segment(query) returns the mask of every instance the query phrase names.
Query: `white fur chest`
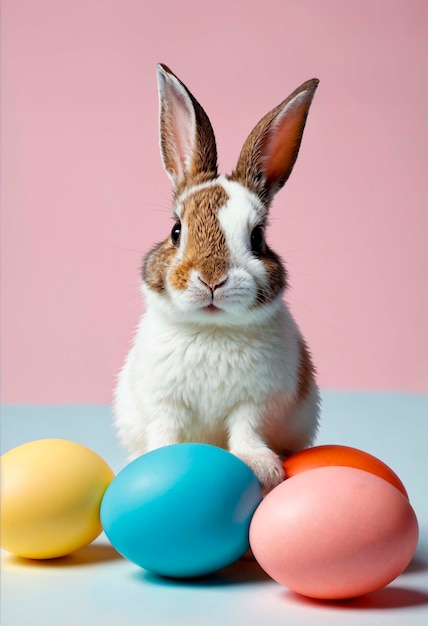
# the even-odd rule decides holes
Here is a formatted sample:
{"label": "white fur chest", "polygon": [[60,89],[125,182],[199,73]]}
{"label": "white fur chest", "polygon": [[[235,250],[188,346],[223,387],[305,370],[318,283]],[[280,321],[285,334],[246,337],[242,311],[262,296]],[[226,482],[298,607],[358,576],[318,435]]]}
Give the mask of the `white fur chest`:
{"label": "white fur chest", "polygon": [[275,324],[270,320],[266,326],[259,325],[252,328],[224,328],[213,326],[199,326],[176,323],[162,317],[155,311],[150,311],[142,318],[134,346],[126,366],[129,382],[142,405],[170,403],[185,408],[190,419],[210,423],[223,420],[237,404],[249,401],[262,406],[264,399],[276,392],[290,396],[294,393],[296,384],[296,365],[298,361],[298,348],[293,320],[283,309]]}

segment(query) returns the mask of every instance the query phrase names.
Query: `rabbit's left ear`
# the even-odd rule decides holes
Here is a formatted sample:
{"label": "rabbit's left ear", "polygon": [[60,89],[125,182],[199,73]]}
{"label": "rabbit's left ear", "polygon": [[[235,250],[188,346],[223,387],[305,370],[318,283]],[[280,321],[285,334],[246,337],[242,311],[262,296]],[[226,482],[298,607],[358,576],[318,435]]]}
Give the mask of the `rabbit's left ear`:
{"label": "rabbit's left ear", "polygon": [[166,172],[173,182],[174,190],[178,192],[186,186],[214,178],[217,174],[217,154],[215,138],[211,124],[204,110],[182,82],[165,65],[159,64],[158,69],[158,79],[160,110],[160,140],[161,152]]}
{"label": "rabbit's left ear", "polygon": [[273,196],[284,184],[290,175],[297,157],[306,120],[313,97],[319,81],[312,79],[304,83],[279,105],[262,118],[250,134],[243,147],[232,177],[248,187],[256,193],[268,204]]}

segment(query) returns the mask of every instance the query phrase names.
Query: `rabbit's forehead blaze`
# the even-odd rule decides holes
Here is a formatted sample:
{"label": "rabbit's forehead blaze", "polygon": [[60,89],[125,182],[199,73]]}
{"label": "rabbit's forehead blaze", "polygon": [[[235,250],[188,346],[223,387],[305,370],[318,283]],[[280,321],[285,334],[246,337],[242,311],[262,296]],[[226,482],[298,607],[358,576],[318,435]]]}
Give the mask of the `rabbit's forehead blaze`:
{"label": "rabbit's forehead blaze", "polygon": [[191,271],[196,269],[207,283],[215,283],[223,278],[228,266],[229,256],[225,235],[218,219],[218,210],[227,203],[229,197],[222,185],[214,185],[207,188],[196,190],[185,198],[180,216],[187,229],[186,245],[183,254],[182,262],[173,270],[170,279],[171,285],[177,289],[186,289]]}

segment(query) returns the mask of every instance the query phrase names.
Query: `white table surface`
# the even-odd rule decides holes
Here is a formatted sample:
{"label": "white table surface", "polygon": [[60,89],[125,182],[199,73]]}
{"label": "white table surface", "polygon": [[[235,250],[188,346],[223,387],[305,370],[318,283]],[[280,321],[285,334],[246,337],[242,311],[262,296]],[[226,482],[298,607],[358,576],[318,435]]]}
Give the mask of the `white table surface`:
{"label": "white table surface", "polygon": [[[420,524],[420,540],[416,554],[409,568],[386,588],[363,598],[344,602],[325,602],[306,599],[291,592],[270,579],[255,562],[242,560],[205,580],[175,582],[154,576],[121,558],[103,535],[92,545],[67,557],[51,561],[25,561],[2,551],[1,589],[2,593],[0,620],[2,626],[160,626],[166,624],[189,626],[269,625],[274,626],[315,624],[319,626],[349,625],[428,626],[428,397],[405,394],[325,392],[323,396],[323,419],[317,444],[333,443],[357,447],[375,455],[391,466],[405,484]],[[100,454],[117,473],[125,464],[125,455],[116,443],[110,421],[109,406],[30,407],[8,406],[1,409],[1,452],[31,440],[52,437],[71,439],[82,443]]]}

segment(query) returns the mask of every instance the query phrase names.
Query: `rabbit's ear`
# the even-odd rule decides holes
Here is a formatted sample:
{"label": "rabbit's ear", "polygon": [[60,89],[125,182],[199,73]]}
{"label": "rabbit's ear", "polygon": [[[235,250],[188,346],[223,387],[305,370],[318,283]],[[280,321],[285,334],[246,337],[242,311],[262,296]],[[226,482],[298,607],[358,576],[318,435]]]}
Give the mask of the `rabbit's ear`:
{"label": "rabbit's ear", "polygon": [[260,196],[267,204],[276,192],[284,185],[292,170],[297,157],[306,120],[310,105],[319,81],[312,79],[304,83],[285,100],[260,120],[247,139],[243,147],[232,177],[248,187]]}
{"label": "rabbit's ear", "polygon": [[165,169],[172,181],[176,192],[186,186],[214,178],[217,174],[217,154],[215,138],[211,124],[204,110],[182,82],[165,65],[161,64],[158,67],[158,80],[160,107],[160,146]]}

